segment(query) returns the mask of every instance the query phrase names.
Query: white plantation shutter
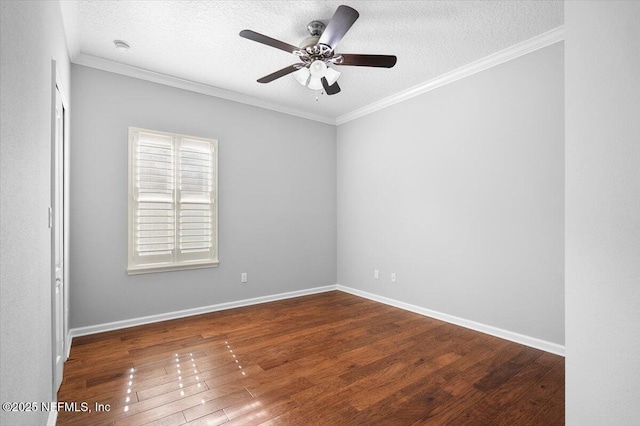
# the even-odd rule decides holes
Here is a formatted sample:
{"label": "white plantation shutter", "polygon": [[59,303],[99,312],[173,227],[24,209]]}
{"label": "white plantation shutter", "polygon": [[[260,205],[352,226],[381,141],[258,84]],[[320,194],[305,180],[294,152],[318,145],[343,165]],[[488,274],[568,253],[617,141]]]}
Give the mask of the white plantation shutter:
{"label": "white plantation shutter", "polygon": [[174,200],[175,180],[174,176],[175,162],[175,156],[171,137],[140,132],[133,137],[136,142],[133,151],[134,178],[133,193],[134,212],[133,223],[134,263],[139,265],[172,262],[175,243],[175,223]]}
{"label": "white plantation shutter", "polygon": [[183,261],[205,260],[211,258],[213,254],[214,208],[215,198],[213,177],[214,173],[214,148],[209,142],[187,139],[180,139],[178,176],[179,180],[178,229],[178,260]]}
{"label": "white plantation shutter", "polygon": [[217,175],[217,141],[129,127],[130,148],[129,197],[129,273],[139,273],[213,266],[218,265],[217,246],[217,207],[216,203]]}

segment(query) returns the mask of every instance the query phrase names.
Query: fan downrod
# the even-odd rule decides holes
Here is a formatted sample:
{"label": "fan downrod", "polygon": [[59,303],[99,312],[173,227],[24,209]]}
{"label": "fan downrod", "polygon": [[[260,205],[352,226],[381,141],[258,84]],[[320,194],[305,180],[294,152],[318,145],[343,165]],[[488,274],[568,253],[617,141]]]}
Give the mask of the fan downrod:
{"label": "fan downrod", "polygon": [[307,29],[311,36],[306,38],[300,43],[299,47],[303,50],[309,47],[315,46],[318,42],[325,28],[325,24],[318,20],[314,20],[307,25]]}
{"label": "fan downrod", "polygon": [[325,27],[326,27],[324,23],[318,20],[315,20],[310,22],[307,26],[307,29],[312,37],[320,37],[324,31]]}

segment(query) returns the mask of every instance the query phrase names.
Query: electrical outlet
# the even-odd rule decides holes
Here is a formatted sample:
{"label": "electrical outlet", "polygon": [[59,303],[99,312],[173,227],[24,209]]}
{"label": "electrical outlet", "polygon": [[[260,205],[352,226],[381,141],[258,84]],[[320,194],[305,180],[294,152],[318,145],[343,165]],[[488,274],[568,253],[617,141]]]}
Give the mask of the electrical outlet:
{"label": "electrical outlet", "polygon": [[377,270],[374,270],[374,279],[379,279],[379,270],[375,269]]}
{"label": "electrical outlet", "polygon": [[248,279],[247,273],[241,273],[241,283],[247,283]]}
{"label": "electrical outlet", "polygon": [[391,283],[396,283],[396,273],[391,273]]}

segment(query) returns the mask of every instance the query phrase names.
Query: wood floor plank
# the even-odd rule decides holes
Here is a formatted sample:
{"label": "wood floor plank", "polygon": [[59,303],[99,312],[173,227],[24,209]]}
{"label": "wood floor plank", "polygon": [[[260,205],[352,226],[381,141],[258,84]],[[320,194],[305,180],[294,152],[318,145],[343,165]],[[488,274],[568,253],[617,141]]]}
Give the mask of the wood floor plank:
{"label": "wood floor plank", "polygon": [[563,425],[565,421],[565,398],[564,400],[565,389],[564,384],[548,402],[547,402],[533,419],[526,424],[529,425],[548,425],[550,426]]}
{"label": "wood floor plank", "polygon": [[[512,375],[508,381],[504,381],[497,387],[490,390],[483,399],[468,410],[463,412],[460,418],[456,419],[455,423],[459,425],[472,424],[477,424],[479,420],[483,424],[490,424],[494,423],[494,419],[500,415],[500,413],[514,403],[548,372],[549,368],[545,366],[537,366],[535,363],[531,362],[522,367],[521,365],[517,373]],[[508,365],[518,365],[513,362],[509,362]],[[483,389],[477,386],[476,387],[482,390]]]}
{"label": "wood floor plank", "polygon": [[556,363],[547,374],[543,377],[533,386],[514,404],[510,406],[500,415],[494,420],[498,424],[527,424],[533,420],[546,404],[564,384],[564,367],[563,363]]}
{"label": "wood floor plank", "polygon": [[243,406],[247,406],[255,403],[254,399],[248,391],[244,390],[236,392],[206,401],[203,399],[200,404],[184,410],[183,413],[185,417],[189,422],[200,417],[214,413],[220,410],[224,410],[228,417],[227,409],[230,407]]}
{"label": "wood floor plank", "polygon": [[75,338],[65,368],[58,400],[107,404],[111,410],[80,413],[60,411],[58,415],[58,425],[245,425],[420,425],[424,424],[477,425],[560,425],[564,423],[564,358],[345,293],[335,291],[216,312]]}
{"label": "wood floor plank", "polygon": [[187,422],[182,412],[179,412],[152,422],[146,423],[145,426],[178,426],[183,425]]}
{"label": "wood floor plank", "polygon": [[233,419],[225,424],[229,426],[246,426],[259,425],[273,418],[297,408],[296,402],[288,398],[272,401],[271,401],[263,408],[256,410],[252,410],[241,416]]}
{"label": "wood floor plank", "polygon": [[374,407],[369,407],[363,411],[359,420],[367,424],[394,425],[410,425],[417,418],[426,418],[432,412],[452,398],[450,394],[445,392],[439,385],[423,386],[419,389],[412,389],[411,394],[404,392],[399,393],[389,401]]}
{"label": "wood floor plank", "polygon": [[[290,398],[290,393],[288,389],[277,389],[277,390],[260,395],[252,399],[248,402],[243,402],[224,408],[227,417],[235,423],[240,424],[244,421],[248,423],[253,423],[257,420],[264,421],[277,416],[298,406],[297,402]],[[283,411],[282,407],[289,407]]]}
{"label": "wood floor plank", "polygon": [[205,416],[200,417],[190,422],[185,423],[190,426],[215,426],[223,424],[228,422],[229,420],[223,410],[220,410]]}

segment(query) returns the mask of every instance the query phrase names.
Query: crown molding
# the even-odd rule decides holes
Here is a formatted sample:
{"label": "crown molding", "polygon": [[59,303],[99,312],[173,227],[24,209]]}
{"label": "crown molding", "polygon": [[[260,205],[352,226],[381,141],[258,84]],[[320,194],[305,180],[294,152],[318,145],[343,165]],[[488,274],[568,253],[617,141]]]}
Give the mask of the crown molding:
{"label": "crown molding", "polygon": [[310,114],[267,101],[251,96],[188,80],[132,66],[87,54],[78,54],[71,62],[75,64],[139,79],[185,90],[228,100],[299,117],[332,125],[337,125],[334,119],[318,115]]}
{"label": "crown molding", "polygon": [[59,1],[59,5],[68,52],[71,62],[79,55],[80,51],[78,29],[79,26],[78,21],[78,6],[77,1]]}
{"label": "crown molding", "polygon": [[[188,80],[116,62],[91,55],[83,54],[72,55],[72,63],[177,88],[270,110],[332,125],[340,125],[420,95],[429,91],[514,59],[553,44],[564,40],[564,26],[561,26],[461,67],[430,80],[368,105],[345,114],[335,119],[327,117],[303,112],[251,96]],[[70,45],[70,54],[75,48]]]}
{"label": "crown molding", "polygon": [[434,89],[482,71],[553,44],[564,40],[564,25],[554,29],[468,64],[430,80],[368,105],[338,117],[335,124],[340,125],[425,93]]}

